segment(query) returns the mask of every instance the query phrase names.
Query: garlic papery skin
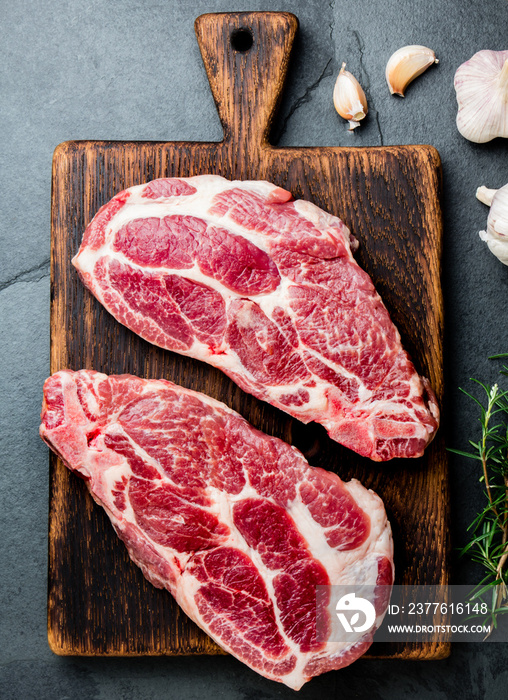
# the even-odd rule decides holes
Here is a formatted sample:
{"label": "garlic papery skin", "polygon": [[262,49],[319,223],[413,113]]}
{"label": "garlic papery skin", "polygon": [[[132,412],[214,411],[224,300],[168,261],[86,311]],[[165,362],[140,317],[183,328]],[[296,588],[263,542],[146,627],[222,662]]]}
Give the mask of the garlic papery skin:
{"label": "garlic papery skin", "polygon": [[410,45],[398,49],[390,58],[387,64],[385,72],[386,80],[391,94],[395,94],[403,97],[406,89],[410,82],[420,75],[434,63],[439,63],[434,51],[424,46],[418,45]]}
{"label": "garlic papery skin", "polygon": [[460,66],[455,73],[454,83],[458,104],[457,127],[462,136],[475,143],[485,143],[496,137],[503,137],[508,138],[508,50],[500,51],[482,50],[473,55],[471,59]]}
{"label": "garlic papery skin", "polygon": [[494,196],[498,190],[496,189],[490,189],[484,186],[482,186],[477,188],[476,195],[477,199],[483,203],[490,207]]}
{"label": "garlic papery skin", "polygon": [[483,187],[478,188],[476,195],[479,200],[487,204],[490,202],[490,210],[487,225],[487,230],[479,232],[480,238],[487,243],[490,250],[503,264],[508,265],[508,184],[498,190],[494,190]]}
{"label": "garlic papery skin", "polygon": [[368,107],[365,94],[360,84],[350,72],[345,70],[347,64],[342,62],[342,66],[336,81],[333,93],[333,100],[335,108],[339,115],[345,119],[349,120],[349,129],[350,131],[356,128],[360,125],[360,121],[365,118],[368,112]]}

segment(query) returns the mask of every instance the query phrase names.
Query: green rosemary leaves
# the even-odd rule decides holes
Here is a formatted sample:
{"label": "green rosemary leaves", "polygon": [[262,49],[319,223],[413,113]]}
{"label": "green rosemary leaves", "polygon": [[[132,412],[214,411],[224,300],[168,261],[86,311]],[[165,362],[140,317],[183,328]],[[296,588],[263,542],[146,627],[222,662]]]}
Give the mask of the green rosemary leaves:
{"label": "green rosemary leaves", "polygon": [[[481,465],[480,480],[485,486],[486,504],[468,528],[471,538],[467,545],[463,548],[461,554],[466,554],[483,568],[484,576],[474,591],[473,597],[487,601],[489,609],[487,619],[493,630],[497,625],[497,615],[508,612],[508,390],[502,390],[497,383],[491,387],[473,378],[473,381],[484,390],[483,401],[461,389],[480,409],[481,436],[477,443],[470,439],[471,453],[454,449],[449,452],[477,460]],[[508,366],[504,365],[499,374],[508,376]],[[508,354],[494,356],[488,359],[508,358]]]}

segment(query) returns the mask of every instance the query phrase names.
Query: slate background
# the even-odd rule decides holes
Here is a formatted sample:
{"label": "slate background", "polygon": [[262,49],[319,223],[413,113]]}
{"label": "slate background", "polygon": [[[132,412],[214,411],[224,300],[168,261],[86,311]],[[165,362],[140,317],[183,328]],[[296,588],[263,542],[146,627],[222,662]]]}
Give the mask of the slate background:
{"label": "slate background", "polygon": [[[102,700],[220,697],[228,700],[335,697],[385,699],[506,698],[508,644],[455,645],[450,659],[432,662],[358,661],[350,668],[314,679],[296,696],[293,691],[259,677],[232,658],[78,659],[55,657],[46,642],[46,605],[48,454],[38,435],[42,383],[49,372],[49,273],[51,160],[54,146],[67,139],[220,140],[221,130],[193,31],[194,18],[205,11],[290,9],[300,18],[300,28],[285,95],[271,141],[283,145],[377,145],[429,143],[437,147],[443,160],[445,229],[443,271],[446,312],[446,401],[443,425],[448,446],[463,447],[478,428],[474,406],[458,390],[472,375],[493,383],[500,365],[486,357],[508,350],[507,314],[508,270],[491,255],[476,233],[486,225],[487,209],[474,198],[477,185],[499,187],[508,182],[508,141],[499,139],[481,146],[465,141],[455,128],[454,70],[480,48],[508,49],[508,5],[506,0],[420,0],[411,3],[394,0],[308,2],[304,0],[250,3],[110,0],[27,0],[16,4],[2,0],[0,34],[2,47],[0,121],[1,146],[0,293],[0,562],[0,698]],[[411,85],[404,100],[389,96],[384,77],[385,62],[395,49],[414,42],[434,48],[441,62]],[[465,529],[483,500],[474,463],[451,456],[453,542],[457,548],[466,542]],[[342,59],[366,88],[371,114],[352,136],[333,109],[331,93]],[[479,572],[464,561],[455,561],[454,580],[474,582]]]}

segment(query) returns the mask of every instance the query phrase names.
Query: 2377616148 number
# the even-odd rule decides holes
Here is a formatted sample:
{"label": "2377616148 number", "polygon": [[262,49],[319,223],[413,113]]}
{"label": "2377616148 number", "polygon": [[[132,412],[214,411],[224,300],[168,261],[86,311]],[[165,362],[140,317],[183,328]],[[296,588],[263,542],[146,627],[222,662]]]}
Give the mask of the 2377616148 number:
{"label": "2377616148 number", "polygon": [[484,602],[479,603],[461,602],[456,603],[452,602],[448,603],[444,602],[420,602],[416,603],[412,602],[408,604],[407,614],[412,615],[421,615],[436,614],[440,613],[444,615],[448,614],[455,615],[486,615],[488,611],[488,605]]}

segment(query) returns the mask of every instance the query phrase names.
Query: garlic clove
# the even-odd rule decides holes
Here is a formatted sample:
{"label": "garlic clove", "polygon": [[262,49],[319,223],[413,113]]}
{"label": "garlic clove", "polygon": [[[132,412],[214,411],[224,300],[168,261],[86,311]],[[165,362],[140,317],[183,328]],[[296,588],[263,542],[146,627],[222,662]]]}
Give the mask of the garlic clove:
{"label": "garlic clove", "polygon": [[480,238],[486,242],[491,251],[503,264],[508,265],[508,184],[498,190],[494,190],[483,187],[478,188],[476,195],[479,200],[488,205],[490,204],[490,210],[487,223],[487,230],[479,232]]}
{"label": "garlic clove", "polygon": [[488,233],[485,231],[480,231],[479,234],[481,239],[486,242],[489,249],[498,259],[502,263],[508,266],[508,245],[504,242],[494,238],[489,237]]}
{"label": "garlic clove", "polygon": [[477,188],[476,195],[477,199],[483,203],[490,207],[494,196],[498,190],[496,189],[490,189],[484,186],[482,186]]}
{"label": "garlic clove", "polygon": [[461,65],[455,73],[454,85],[458,102],[457,127],[462,136],[475,143],[485,143],[496,137],[503,137],[508,138],[508,50],[500,51],[483,50],[474,54],[472,58]]}
{"label": "garlic clove", "polygon": [[386,78],[391,94],[397,94],[404,98],[404,93],[408,85],[434,63],[439,63],[434,51],[424,46],[418,45],[410,45],[398,49],[390,58],[387,64],[385,72]]}
{"label": "garlic clove", "polygon": [[347,63],[343,63],[335,84],[333,94],[333,100],[335,108],[339,115],[345,119],[349,120],[349,129],[350,131],[356,128],[360,125],[360,121],[365,118],[368,112],[368,107],[365,94],[360,84],[350,72],[345,70]]}

